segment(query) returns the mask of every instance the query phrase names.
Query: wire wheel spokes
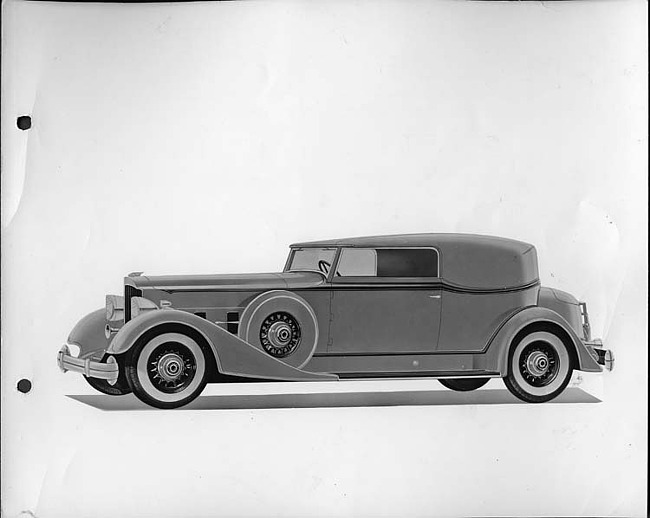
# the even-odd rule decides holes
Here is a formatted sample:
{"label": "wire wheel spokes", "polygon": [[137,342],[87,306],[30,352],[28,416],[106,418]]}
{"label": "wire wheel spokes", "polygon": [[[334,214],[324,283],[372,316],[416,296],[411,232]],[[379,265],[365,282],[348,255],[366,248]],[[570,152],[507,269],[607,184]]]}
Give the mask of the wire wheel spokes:
{"label": "wire wheel spokes", "polygon": [[265,351],[276,358],[286,357],[294,352],[300,343],[301,337],[301,330],[299,325],[295,318],[290,314],[285,312],[275,312],[267,317],[263,322],[260,329],[260,341]]}
{"label": "wire wheel spokes", "polygon": [[553,346],[546,342],[538,341],[530,344],[523,350],[520,359],[519,366],[520,372],[524,378],[531,386],[538,387],[542,387],[551,383],[557,375],[559,370],[559,357],[557,352]]}
{"label": "wire wheel spokes", "polygon": [[151,354],[147,363],[147,373],[152,384],[160,391],[166,393],[176,393],[181,391],[187,387],[192,381],[196,372],[196,358],[189,348],[182,344],[174,342],[166,342],[157,347]]}

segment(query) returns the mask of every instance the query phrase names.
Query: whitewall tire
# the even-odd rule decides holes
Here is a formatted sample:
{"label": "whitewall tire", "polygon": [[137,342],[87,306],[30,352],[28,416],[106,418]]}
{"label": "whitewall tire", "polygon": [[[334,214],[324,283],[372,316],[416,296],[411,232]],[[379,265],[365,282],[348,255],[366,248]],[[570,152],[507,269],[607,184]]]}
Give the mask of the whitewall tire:
{"label": "whitewall tire", "polygon": [[570,380],[573,369],[570,352],[562,339],[555,333],[548,331],[535,331],[526,335],[520,340],[511,346],[508,362],[508,373],[504,380],[505,385],[515,396],[524,401],[532,403],[539,403],[552,400],[564,391]]}
{"label": "whitewall tire", "polygon": [[180,407],[194,400],[203,390],[207,382],[207,370],[206,351],[193,338],[177,332],[159,334],[134,346],[126,370],[128,381],[135,395],[145,403],[158,408],[168,409]]}

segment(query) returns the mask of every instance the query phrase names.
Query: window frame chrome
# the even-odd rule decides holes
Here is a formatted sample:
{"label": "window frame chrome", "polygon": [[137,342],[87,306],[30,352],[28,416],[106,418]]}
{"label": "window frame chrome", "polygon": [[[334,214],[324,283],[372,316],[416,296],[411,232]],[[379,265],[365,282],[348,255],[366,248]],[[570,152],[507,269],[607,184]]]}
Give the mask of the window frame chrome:
{"label": "window frame chrome", "polygon": [[[308,272],[317,273],[321,275],[328,281],[334,265],[337,261],[340,248],[336,246],[323,246],[313,245],[315,246],[310,246],[290,247],[290,253],[284,267],[283,273],[291,273]],[[307,249],[334,250],[334,256],[332,260],[332,264],[330,270],[327,274],[317,269],[311,270],[303,269],[305,270],[291,270],[290,267],[296,251]]]}
{"label": "window frame chrome", "polygon": [[[351,279],[395,279],[406,280],[406,282],[415,282],[416,278],[420,283],[423,279],[440,281],[442,277],[441,255],[439,250],[433,246],[347,246],[343,245],[338,247],[338,251],[335,257],[335,262],[328,277],[328,282],[333,282],[334,277],[339,265],[340,258],[344,249],[355,249],[378,250],[384,249],[393,250],[433,250],[436,254],[436,266],[437,276],[433,277],[379,277],[378,275],[370,276],[347,276]],[[412,279],[415,281],[409,281],[406,279]]]}

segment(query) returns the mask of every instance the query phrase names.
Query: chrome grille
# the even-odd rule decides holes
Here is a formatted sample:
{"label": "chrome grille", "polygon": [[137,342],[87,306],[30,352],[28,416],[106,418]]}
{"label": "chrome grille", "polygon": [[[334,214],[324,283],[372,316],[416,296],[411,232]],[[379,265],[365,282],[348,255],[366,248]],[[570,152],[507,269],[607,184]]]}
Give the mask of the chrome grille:
{"label": "chrome grille", "polygon": [[127,323],[131,318],[131,298],[133,297],[142,296],[142,291],[130,285],[125,285],[124,296],[124,322]]}

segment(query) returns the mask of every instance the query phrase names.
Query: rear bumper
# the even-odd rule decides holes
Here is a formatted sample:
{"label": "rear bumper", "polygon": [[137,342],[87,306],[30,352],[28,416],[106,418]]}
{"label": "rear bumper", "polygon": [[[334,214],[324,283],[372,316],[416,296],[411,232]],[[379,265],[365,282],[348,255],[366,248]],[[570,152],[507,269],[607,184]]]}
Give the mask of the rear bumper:
{"label": "rear bumper", "polygon": [[585,345],[598,364],[604,366],[606,370],[611,371],[613,370],[615,361],[614,355],[612,351],[603,347],[603,343],[599,338],[594,340],[586,341]]}
{"label": "rear bumper", "polygon": [[119,374],[119,367],[114,357],[110,356],[106,363],[94,361],[89,359],[83,359],[72,356],[68,346],[64,345],[59,351],[57,355],[57,362],[60,369],[64,372],[72,371],[83,374],[87,377],[97,378],[107,380],[110,385],[116,384]]}

